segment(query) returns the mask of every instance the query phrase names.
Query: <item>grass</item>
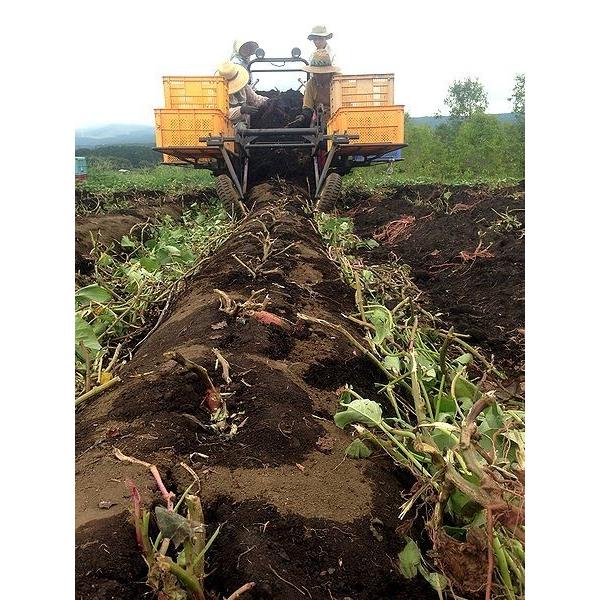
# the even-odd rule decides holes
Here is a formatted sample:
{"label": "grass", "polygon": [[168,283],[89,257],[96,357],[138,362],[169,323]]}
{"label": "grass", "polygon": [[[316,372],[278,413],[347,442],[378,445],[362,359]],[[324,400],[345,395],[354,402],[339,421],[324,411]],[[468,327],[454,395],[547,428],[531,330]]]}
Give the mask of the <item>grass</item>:
{"label": "grass", "polygon": [[179,194],[192,193],[213,185],[213,177],[210,171],[160,165],[152,168],[139,169],[123,172],[117,170],[104,168],[90,168],[87,180],[77,184],[76,189],[87,195],[113,194],[150,191],[168,194]]}
{"label": "grass", "polygon": [[434,177],[409,175],[404,171],[402,163],[396,163],[391,166],[383,164],[357,168],[343,178],[343,188],[344,192],[364,191],[371,192],[378,188],[391,188],[400,187],[405,185],[424,184],[463,185],[485,184],[490,187],[499,187],[518,184],[521,179],[510,177],[476,177],[438,176]]}

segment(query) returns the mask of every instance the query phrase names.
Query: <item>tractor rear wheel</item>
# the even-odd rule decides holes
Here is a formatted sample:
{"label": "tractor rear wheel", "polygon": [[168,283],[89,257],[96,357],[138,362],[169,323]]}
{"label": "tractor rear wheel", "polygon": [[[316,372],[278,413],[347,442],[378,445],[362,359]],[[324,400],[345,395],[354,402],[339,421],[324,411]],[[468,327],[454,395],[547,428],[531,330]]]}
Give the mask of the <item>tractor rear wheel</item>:
{"label": "tractor rear wheel", "polygon": [[342,183],[342,179],[340,175],[336,173],[332,173],[327,176],[320,195],[316,203],[315,209],[320,212],[331,212],[333,209],[340,195]]}
{"label": "tractor rear wheel", "polygon": [[217,195],[223,204],[227,212],[235,218],[240,219],[244,217],[247,213],[240,199],[237,191],[230,177],[226,175],[218,175],[215,184]]}

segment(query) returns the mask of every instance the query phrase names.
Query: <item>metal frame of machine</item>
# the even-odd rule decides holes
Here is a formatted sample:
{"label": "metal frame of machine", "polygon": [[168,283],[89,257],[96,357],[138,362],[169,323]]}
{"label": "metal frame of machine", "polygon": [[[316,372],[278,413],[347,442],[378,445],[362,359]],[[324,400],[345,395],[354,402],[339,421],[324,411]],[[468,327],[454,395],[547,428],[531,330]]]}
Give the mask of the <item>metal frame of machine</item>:
{"label": "metal frame of machine", "polygon": [[[312,158],[314,173],[315,189],[313,197],[318,199],[329,173],[335,172],[341,175],[348,173],[352,168],[370,165],[372,161],[394,150],[405,147],[407,144],[350,144],[350,140],[360,139],[358,134],[327,134],[322,110],[318,110],[315,126],[304,128],[255,129],[238,126],[232,136],[221,135],[198,138],[207,145],[196,147],[158,147],[153,150],[173,156],[200,169],[208,169],[216,175],[227,174],[231,179],[241,200],[245,198],[247,190],[249,168],[253,152],[266,149],[294,148],[309,151]],[[290,57],[266,58],[263,49],[256,50],[256,58],[249,62],[250,73],[271,72],[305,72],[300,68],[285,68],[290,63],[309,63],[299,55],[301,50],[294,48]],[[261,65],[268,62],[274,68],[262,69],[251,68],[256,64]],[[353,162],[353,156],[359,156],[363,159],[359,162]],[[326,152],[324,161],[318,159]]]}

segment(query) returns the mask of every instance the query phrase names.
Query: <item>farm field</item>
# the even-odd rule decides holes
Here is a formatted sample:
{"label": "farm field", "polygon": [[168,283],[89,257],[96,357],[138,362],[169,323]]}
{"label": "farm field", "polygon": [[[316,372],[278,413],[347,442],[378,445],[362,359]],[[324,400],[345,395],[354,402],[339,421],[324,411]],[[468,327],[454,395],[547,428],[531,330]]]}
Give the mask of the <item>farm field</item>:
{"label": "farm field", "polygon": [[[177,573],[174,541],[160,554],[159,528],[155,510],[192,493],[200,499],[202,511],[188,514],[177,526],[201,528],[210,548],[200,560],[206,576],[201,597],[226,598],[251,581],[242,598],[434,599],[441,597],[485,598],[487,588],[498,598],[523,598],[524,242],[524,182],[466,185],[394,182],[387,187],[347,185],[343,201],[334,215],[312,214],[304,190],[282,180],[271,180],[251,190],[252,213],[233,225],[208,185],[168,183],[156,191],[133,184],[111,194],[96,184],[77,190],[76,247],[77,317],[83,322],[76,365],[76,598],[140,598],[159,583],[192,590]],[[152,517],[138,517],[143,509],[151,509]]]}

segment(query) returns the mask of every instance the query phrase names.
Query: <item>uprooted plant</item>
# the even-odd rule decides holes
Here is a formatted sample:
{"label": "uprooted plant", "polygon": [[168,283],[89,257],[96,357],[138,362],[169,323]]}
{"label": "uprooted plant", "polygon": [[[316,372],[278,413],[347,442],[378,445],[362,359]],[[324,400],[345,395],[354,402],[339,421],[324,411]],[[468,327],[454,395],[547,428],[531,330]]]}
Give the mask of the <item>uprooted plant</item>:
{"label": "uprooted plant", "polygon": [[347,450],[350,457],[364,458],[377,448],[388,454],[395,463],[411,472],[416,481],[410,496],[400,507],[400,517],[410,523],[420,509],[428,516],[427,529],[433,548],[425,554],[409,536],[398,558],[397,568],[406,578],[422,573],[442,598],[447,591],[470,593],[485,591],[486,598],[524,598],[524,416],[522,402],[512,396],[500,401],[502,374],[462,335],[442,328],[436,318],[418,304],[419,292],[402,269],[371,267],[367,269],[346,251],[353,246],[348,243],[329,248],[330,256],[338,262],[348,283],[355,288],[357,314],[344,316],[365,329],[362,340],[343,326],[300,314],[299,319],[334,330],[343,335],[378,367],[385,381],[379,388],[387,403],[364,398],[347,386],[340,392],[341,411],[335,415],[335,424],[342,428],[352,427],[357,437]]}
{"label": "uprooted plant", "polygon": [[[206,528],[200,497],[190,493],[195,484],[199,486],[198,477],[188,465],[181,463],[192,475],[194,479],[175,504],[173,504],[174,494],[166,489],[156,466],[136,458],[124,455],[120,450],[115,449],[115,455],[119,460],[142,465],[150,469],[167,507],[158,504],[152,513],[149,509],[142,507],[141,494],[133,481],[127,481],[133,504],[133,518],[137,543],[148,567],[147,585],[163,600],[203,600],[216,597],[204,590],[205,568],[205,556],[220,531],[220,524],[210,538],[206,541]],[[234,592],[227,600],[233,600],[254,587],[254,582],[249,582]],[[151,534],[152,528],[156,533],[153,539]]]}
{"label": "uprooted plant", "polygon": [[118,359],[127,355],[155,328],[171,305],[171,301],[185,286],[189,278],[198,268],[202,259],[224,241],[231,231],[231,226],[221,206],[217,205],[206,209],[192,208],[184,214],[179,225],[167,216],[160,225],[150,226],[150,235],[143,241],[134,240],[132,236],[123,236],[120,246],[123,250],[119,251],[113,246],[107,247],[95,244],[92,254],[95,259],[94,274],[88,279],[81,278],[75,295],[76,369],[76,389],[79,403],[102,390],[102,385],[111,385]]}

